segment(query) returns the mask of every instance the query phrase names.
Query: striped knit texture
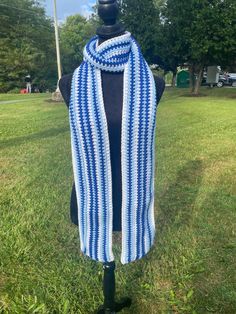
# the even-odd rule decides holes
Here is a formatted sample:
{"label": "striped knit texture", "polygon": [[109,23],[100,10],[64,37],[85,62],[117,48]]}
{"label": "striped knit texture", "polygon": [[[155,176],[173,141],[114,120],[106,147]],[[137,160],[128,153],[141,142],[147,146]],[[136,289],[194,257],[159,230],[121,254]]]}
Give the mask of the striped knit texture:
{"label": "striped knit texture", "polygon": [[115,260],[112,250],[113,209],[112,198],[112,181],[109,138],[108,127],[104,104],[102,87],[101,70],[124,73],[122,124],[121,139],[122,199],[122,240],[121,263],[125,264],[139,259],[146,255],[153,244],[155,235],[154,206],[155,145],[156,115],[156,92],[154,78],[146,61],[142,55],[140,47],[129,31],[122,35],[108,40],[98,46],[98,36],[94,36],[84,48],[84,59],[80,66],[75,70],[73,75],[69,111],[69,117],[71,133],[72,160],[78,208],[80,246],[83,253],[94,260],[102,262],[110,262]]}

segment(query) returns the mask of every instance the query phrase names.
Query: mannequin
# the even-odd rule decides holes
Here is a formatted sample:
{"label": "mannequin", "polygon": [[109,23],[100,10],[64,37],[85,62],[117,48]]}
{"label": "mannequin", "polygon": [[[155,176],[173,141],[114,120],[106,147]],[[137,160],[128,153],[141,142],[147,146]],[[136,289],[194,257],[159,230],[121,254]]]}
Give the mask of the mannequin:
{"label": "mannequin", "polygon": [[[121,124],[123,100],[123,72],[111,72],[101,71],[102,79],[103,93],[105,109],[108,125],[111,159],[112,174],[113,218],[113,231],[121,231],[121,202],[122,198],[121,177]],[[120,23],[116,23],[118,12],[118,6],[116,0],[99,0],[98,13],[100,17],[104,21],[104,25],[98,28],[96,33],[99,37],[98,45],[110,38],[124,34],[125,30],[124,26]],[[104,303],[96,313],[114,313],[120,311],[123,307],[131,305],[131,299],[125,298],[120,302],[118,303],[114,301],[115,293],[115,277],[114,273],[115,267],[115,262],[103,263],[104,275],[103,287],[104,295]],[[59,83],[59,87],[66,104],[69,108],[71,86],[72,74],[63,76]],[[74,224],[78,225],[77,205],[75,185],[73,184],[71,196],[71,219]],[[157,98],[157,102],[159,102],[165,87],[164,79],[158,77],[154,77],[156,85]]]}

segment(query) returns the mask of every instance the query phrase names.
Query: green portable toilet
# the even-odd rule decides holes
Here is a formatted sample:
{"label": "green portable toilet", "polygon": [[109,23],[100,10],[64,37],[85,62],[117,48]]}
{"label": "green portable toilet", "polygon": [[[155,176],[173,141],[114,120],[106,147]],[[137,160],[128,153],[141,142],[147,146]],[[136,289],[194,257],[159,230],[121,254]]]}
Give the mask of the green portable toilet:
{"label": "green portable toilet", "polygon": [[178,72],[177,77],[177,87],[182,88],[189,87],[190,77],[190,76],[189,72],[185,70],[180,70],[182,71]]}

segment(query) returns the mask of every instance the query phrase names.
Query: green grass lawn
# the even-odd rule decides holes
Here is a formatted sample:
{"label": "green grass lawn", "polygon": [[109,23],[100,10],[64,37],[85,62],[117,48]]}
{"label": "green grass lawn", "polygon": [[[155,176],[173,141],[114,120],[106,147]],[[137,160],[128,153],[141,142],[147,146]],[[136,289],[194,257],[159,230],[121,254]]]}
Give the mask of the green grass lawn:
{"label": "green grass lawn", "polygon": [[[117,298],[129,295],[133,301],[132,307],[122,313],[146,314],[155,313],[196,313],[200,314],[213,313],[236,314],[236,190],[235,186],[236,176],[236,89],[202,89],[203,97],[189,97],[187,89],[167,89],[157,110],[156,149],[156,179],[155,184],[156,235],[155,244],[150,251],[143,259],[123,266],[119,260],[121,248],[117,241],[114,245],[117,266],[116,273]],[[73,179],[72,172],[68,115],[66,106],[45,101],[49,95],[0,95],[1,126],[1,193],[0,230],[0,312],[12,314],[19,313],[74,313],[89,314],[103,302],[102,287],[102,263],[95,262],[80,254],[78,228],[70,222],[69,211],[70,192]],[[13,103],[4,103],[12,99]]]}
{"label": "green grass lawn", "polygon": [[42,99],[46,97],[44,96],[50,97],[50,94],[43,94],[37,93],[39,94],[0,94],[0,102],[7,101],[13,101],[17,100],[21,102],[21,101],[26,100],[33,100],[42,98]]}

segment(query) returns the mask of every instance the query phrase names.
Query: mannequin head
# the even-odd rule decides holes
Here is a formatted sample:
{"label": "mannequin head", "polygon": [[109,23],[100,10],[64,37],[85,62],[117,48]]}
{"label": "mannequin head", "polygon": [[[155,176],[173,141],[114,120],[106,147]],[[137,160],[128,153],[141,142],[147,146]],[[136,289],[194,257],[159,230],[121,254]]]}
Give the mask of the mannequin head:
{"label": "mannequin head", "polygon": [[117,23],[117,19],[119,12],[119,8],[116,0],[99,0],[98,10],[98,14],[99,16],[103,21],[104,25],[103,25],[97,29],[97,35],[103,39],[108,39],[123,34],[125,30],[123,25],[121,23]]}

